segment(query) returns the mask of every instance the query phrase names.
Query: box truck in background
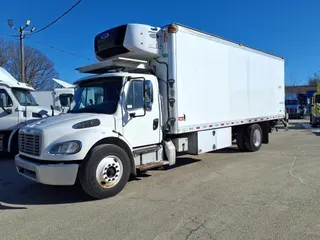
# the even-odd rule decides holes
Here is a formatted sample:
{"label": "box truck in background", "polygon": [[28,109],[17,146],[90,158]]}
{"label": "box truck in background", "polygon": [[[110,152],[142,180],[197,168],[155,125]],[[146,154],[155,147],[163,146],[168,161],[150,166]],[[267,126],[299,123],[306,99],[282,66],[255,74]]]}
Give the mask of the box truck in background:
{"label": "box truck in background", "polygon": [[[28,124],[35,120],[38,120],[52,115],[52,110],[39,105],[36,101],[31,94],[34,90],[30,85],[17,81],[11,74],[7,72],[4,68],[0,67],[0,154],[5,153],[14,154],[18,153],[18,130],[23,126]],[[57,114],[60,112],[56,111],[55,113]]]}
{"label": "box truck in background", "polygon": [[65,113],[70,109],[71,103],[73,99],[75,86],[59,79],[52,78],[52,80],[59,84],[62,88],[54,88],[53,90],[33,91],[32,94],[35,99],[38,103],[39,105],[44,106],[48,108],[52,108],[60,112]]}
{"label": "box truck in background", "polygon": [[125,24],[100,33],[95,37],[94,48],[98,63],[78,68],[79,72],[92,74],[75,82],[77,86],[70,113],[52,117],[30,124],[19,131],[20,151],[15,160],[18,172],[24,176],[40,183],[52,185],[73,185],[78,180],[84,191],[96,199],[114,196],[124,188],[130,175],[136,175],[138,170],[142,171],[165,165],[175,165],[177,154],[201,154],[232,146],[232,139],[236,139],[239,150],[254,152],[259,150],[262,144],[269,144],[269,134],[279,122],[285,119],[284,59],[178,24],[170,24],[163,27],[155,27],[139,24]]}

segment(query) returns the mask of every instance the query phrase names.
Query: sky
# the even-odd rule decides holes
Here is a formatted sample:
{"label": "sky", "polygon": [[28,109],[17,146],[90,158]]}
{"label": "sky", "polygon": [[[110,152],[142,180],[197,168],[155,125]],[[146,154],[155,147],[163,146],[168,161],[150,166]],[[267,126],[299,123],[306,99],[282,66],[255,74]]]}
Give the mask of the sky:
{"label": "sky", "polygon": [[[176,22],[233,41],[285,58],[285,67],[286,83],[305,84],[309,76],[320,70],[320,23],[319,19],[320,1],[316,0],[234,0],[200,0],[187,2],[186,0],[138,1],[126,0],[118,1],[96,0],[82,0],[80,4],[56,23],[40,33],[30,36],[25,40],[25,44],[41,50],[49,59],[53,61],[61,79],[72,83],[84,75],[77,72],[75,68],[95,62],[93,39],[99,33],[116,26],[127,23],[138,23],[161,27],[172,22]],[[0,17],[0,34],[17,34],[7,26],[7,19],[12,18],[15,26],[24,25],[26,19],[31,19],[31,25],[39,29],[53,21],[79,0],[11,0],[6,2]],[[12,40],[10,36],[0,35],[3,39]]]}

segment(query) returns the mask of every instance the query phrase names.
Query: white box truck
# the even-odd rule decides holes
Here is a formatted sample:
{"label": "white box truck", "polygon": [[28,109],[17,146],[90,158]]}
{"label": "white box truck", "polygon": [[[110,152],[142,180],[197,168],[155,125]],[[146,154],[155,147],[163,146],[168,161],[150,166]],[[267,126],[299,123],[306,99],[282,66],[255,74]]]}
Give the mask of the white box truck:
{"label": "white box truck", "polygon": [[52,78],[52,80],[59,84],[62,88],[55,88],[51,90],[49,90],[33,91],[32,94],[36,101],[42,106],[44,106],[48,108],[52,108],[60,112],[65,113],[69,111],[74,95],[74,92],[75,86],[71,84],[61,80],[60,79]]}
{"label": "white box truck", "polygon": [[97,199],[115,196],[125,187],[130,175],[136,175],[138,170],[142,171],[165,165],[175,165],[177,154],[201,154],[232,146],[232,140],[235,139],[240,150],[254,152],[259,150],[262,143],[267,144],[269,140],[269,134],[279,121],[285,119],[284,94],[284,59],[177,24],[170,24],[161,28],[139,24],[127,24],[107,30],[95,36],[94,47],[98,63],[78,68],[79,72],[91,74],[75,82],[77,86],[70,113],[44,119],[23,128],[19,133],[20,152],[15,159],[18,172],[26,177],[43,184],[54,185],[74,185],[78,180],[85,193]]}
{"label": "white box truck", "polygon": [[18,81],[10,74],[4,68],[0,67],[0,155],[8,154],[14,155],[18,153],[18,130],[29,123],[52,115],[52,113],[59,114],[59,111],[52,111],[52,109],[40,106],[31,94],[35,90],[30,85]]}

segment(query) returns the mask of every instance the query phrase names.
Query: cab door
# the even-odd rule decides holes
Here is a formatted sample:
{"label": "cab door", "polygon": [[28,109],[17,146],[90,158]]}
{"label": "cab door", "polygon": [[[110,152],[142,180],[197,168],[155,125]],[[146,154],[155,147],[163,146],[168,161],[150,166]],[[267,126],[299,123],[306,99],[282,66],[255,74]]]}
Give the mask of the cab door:
{"label": "cab door", "polygon": [[8,93],[5,89],[0,89],[0,122],[1,122],[0,126],[0,130],[3,131],[11,130],[15,129],[19,122],[18,116],[18,112],[14,109],[14,105],[12,99]]}
{"label": "cab door", "polygon": [[156,144],[160,143],[161,139],[160,113],[158,97],[158,86],[156,80],[152,75],[149,79],[143,77],[134,78],[125,84],[125,95],[122,118],[123,126],[123,135],[132,147],[139,147]]}

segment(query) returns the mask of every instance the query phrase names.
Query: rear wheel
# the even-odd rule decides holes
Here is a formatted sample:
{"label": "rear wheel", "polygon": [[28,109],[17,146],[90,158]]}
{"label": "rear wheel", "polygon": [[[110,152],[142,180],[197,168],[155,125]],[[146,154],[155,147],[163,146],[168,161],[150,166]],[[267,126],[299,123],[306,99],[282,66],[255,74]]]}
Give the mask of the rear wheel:
{"label": "rear wheel", "polygon": [[107,144],[97,146],[93,149],[88,159],[86,159],[84,164],[80,167],[79,174],[79,180],[82,188],[86,193],[94,198],[99,199],[111,197],[116,195],[122,191],[129,179],[130,173],[130,160],[128,156],[125,151],[121,148],[115,145]]}
{"label": "rear wheel", "polygon": [[262,130],[259,124],[252,124],[254,125],[249,125],[245,132],[244,139],[245,145],[248,151],[252,152],[256,152],[257,151],[261,148],[262,142]]}

